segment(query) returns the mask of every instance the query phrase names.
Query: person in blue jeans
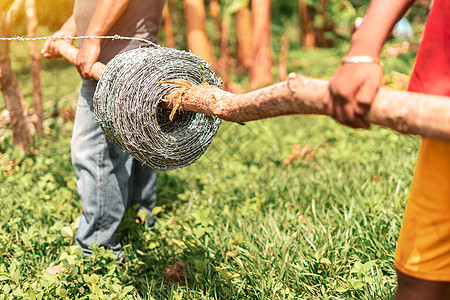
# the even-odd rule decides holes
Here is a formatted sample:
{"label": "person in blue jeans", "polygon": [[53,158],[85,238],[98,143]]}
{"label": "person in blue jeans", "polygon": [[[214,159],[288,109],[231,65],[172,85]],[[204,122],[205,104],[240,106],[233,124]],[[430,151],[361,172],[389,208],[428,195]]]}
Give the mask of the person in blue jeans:
{"label": "person in blue jeans", "polygon": [[[93,250],[89,249],[93,242],[110,249],[119,257],[122,246],[116,236],[116,232],[127,209],[137,204],[139,208],[147,210],[149,217],[156,201],[156,171],[143,165],[128,154],[108,141],[95,119],[93,104],[93,98],[97,82],[92,79],[91,67],[97,61],[107,64],[115,55],[147,44],[141,40],[115,40],[88,38],[80,41],[80,48],[77,56],[76,67],[83,79],[75,118],[71,146],[72,162],[77,180],[77,186],[83,209],[78,230],[76,234],[76,242],[82,249],[85,255],[91,255]],[[93,36],[116,35],[141,38],[155,42],[160,23],[164,0],[76,0],[72,15],[53,36]],[[49,40],[43,45],[42,54],[48,58],[58,56],[53,40]],[[154,219],[150,218],[147,225],[153,226]]]}

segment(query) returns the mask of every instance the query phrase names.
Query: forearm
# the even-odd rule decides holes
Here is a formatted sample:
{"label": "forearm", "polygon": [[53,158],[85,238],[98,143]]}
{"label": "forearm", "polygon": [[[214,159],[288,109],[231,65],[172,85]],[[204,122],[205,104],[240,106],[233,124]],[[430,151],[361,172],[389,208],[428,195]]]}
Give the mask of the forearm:
{"label": "forearm", "polygon": [[[107,34],[126,9],[130,0],[98,0],[96,9],[86,32],[86,36],[103,36]],[[94,39],[88,39],[84,40],[79,52],[78,52],[76,65],[79,72],[83,78],[89,79],[93,79],[93,75],[91,71],[91,68],[98,58],[101,51],[101,43],[100,39]]]}
{"label": "forearm", "polygon": [[67,35],[76,36],[77,34],[75,20],[73,15],[71,15],[71,16],[61,27],[58,31],[58,33],[67,34]]}
{"label": "forearm", "polygon": [[[382,70],[378,64],[372,63],[342,63],[331,78],[329,92],[324,99],[324,104],[327,109],[328,114],[344,125],[359,128],[369,128],[370,126],[364,116],[370,108],[381,83],[382,74]],[[347,54],[349,56],[370,56],[374,58],[378,58],[387,39],[391,32],[393,27],[412,5],[415,0],[372,0],[367,11],[366,16],[361,26],[356,30],[351,39],[350,48]]]}
{"label": "forearm", "polygon": [[86,35],[97,36],[106,35],[114,24],[116,22],[126,9],[130,0],[98,0],[97,6],[94,14],[86,33]]}
{"label": "forearm", "polygon": [[[51,36],[55,37],[59,37],[76,36],[77,34],[75,20],[73,15],[61,26],[62,27]],[[49,40],[46,40],[42,48],[41,53],[44,57],[49,58],[54,57],[58,57],[59,53],[55,46],[55,40],[51,39],[47,39]],[[67,40],[68,43],[72,43],[72,40]]]}
{"label": "forearm", "polygon": [[351,39],[350,49],[347,55],[367,55],[375,57],[379,57],[384,44],[393,28],[395,25],[412,5],[416,0],[372,0],[367,11],[365,18],[360,28],[356,30]]}

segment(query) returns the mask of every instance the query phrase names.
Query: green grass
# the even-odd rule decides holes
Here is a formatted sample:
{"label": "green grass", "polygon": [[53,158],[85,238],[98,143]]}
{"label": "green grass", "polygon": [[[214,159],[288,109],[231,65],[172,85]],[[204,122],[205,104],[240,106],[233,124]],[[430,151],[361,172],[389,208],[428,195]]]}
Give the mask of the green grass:
{"label": "green grass", "polygon": [[[45,120],[45,133],[35,136],[35,155],[25,157],[13,147],[9,135],[0,145],[0,285],[0,299],[22,298],[37,299],[82,298],[96,299],[127,298],[146,299],[391,299],[394,293],[396,283],[393,256],[416,159],[419,142],[417,137],[403,136],[377,126],[367,131],[346,128],[325,117],[293,116],[251,122],[243,126],[230,123],[223,124],[209,149],[198,162],[184,169],[159,173],[156,231],[144,229],[141,215],[128,213],[119,232],[124,248],[124,262],[119,267],[109,251],[96,248],[94,260],[82,258],[74,245],[74,235],[81,210],[70,159],[70,138],[72,124],[57,116]],[[291,70],[313,77],[329,77],[346,49],[344,45],[339,48],[302,50],[292,47],[290,54]],[[76,92],[80,83],[75,70],[62,61],[48,61],[43,64],[44,95],[48,103]],[[14,45],[14,66],[24,87],[24,95],[30,95],[24,44]],[[308,159],[299,158],[286,165],[284,161],[290,155],[295,144],[307,145],[316,155]],[[407,73],[412,63],[413,53],[387,63],[386,69]],[[172,283],[163,271],[178,262],[184,267],[183,277]],[[61,263],[66,270],[55,277],[42,272],[48,266]],[[66,105],[73,105],[74,97],[66,97]]]}

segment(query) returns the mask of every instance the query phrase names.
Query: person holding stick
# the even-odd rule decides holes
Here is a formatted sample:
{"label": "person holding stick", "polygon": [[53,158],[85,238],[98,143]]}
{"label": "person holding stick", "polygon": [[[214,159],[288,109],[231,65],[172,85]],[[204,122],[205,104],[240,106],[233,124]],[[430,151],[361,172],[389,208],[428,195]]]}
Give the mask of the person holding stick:
{"label": "person holding stick", "polygon": [[[395,255],[395,265],[399,285],[394,299],[450,299],[450,143],[423,137],[422,139],[416,167]],[[372,0],[363,23],[352,36],[349,52],[330,80],[329,92],[324,101],[329,114],[342,124],[357,128],[368,128],[369,125],[364,118],[381,84],[382,69],[379,58],[383,46],[393,27],[415,1],[411,0]],[[408,88],[409,91],[446,96],[450,96],[450,0],[434,0],[431,9]]]}
{"label": "person holding stick", "polygon": [[[82,214],[76,236],[76,242],[87,256],[92,254],[90,247],[93,242],[110,249],[119,257],[122,247],[116,236],[116,231],[127,209],[137,204],[140,209],[146,209],[149,217],[156,201],[156,171],[135,160],[131,156],[108,141],[95,119],[93,104],[93,98],[97,82],[93,80],[91,69],[96,60],[105,64],[116,55],[124,51],[147,45],[143,39],[155,42],[160,23],[164,0],[76,0],[72,16],[64,24],[53,36],[112,36],[116,35],[139,38],[130,40],[89,38],[80,41],[80,47],[76,60],[77,70],[83,78],[74,124],[71,146],[72,162],[77,179],[77,185],[83,208]],[[54,40],[47,40],[42,49],[43,56],[47,58],[58,56],[58,51]],[[149,227],[153,226],[154,218],[147,220]]]}

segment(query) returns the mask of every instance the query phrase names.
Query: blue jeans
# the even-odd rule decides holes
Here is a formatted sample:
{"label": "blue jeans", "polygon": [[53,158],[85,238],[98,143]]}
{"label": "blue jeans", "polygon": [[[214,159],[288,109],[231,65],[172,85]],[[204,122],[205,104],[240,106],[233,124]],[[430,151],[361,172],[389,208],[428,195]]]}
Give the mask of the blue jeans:
{"label": "blue jeans", "polygon": [[93,97],[97,82],[83,80],[76,113],[71,146],[72,162],[77,180],[77,186],[81,201],[83,210],[76,236],[76,242],[83,250],[86,255],[91,255],[92,251],[88,248],[94,242],[100,245],[113,250],[117,256],[121,252],[121,246],[115,233],[120,224],[126,210],[135,204],[139,204],[139,208],[147,210],[149,217],[156,202],[156,171],[142,164],[131,157],[128,153],[109,142],[95,119],[93,107]]}

